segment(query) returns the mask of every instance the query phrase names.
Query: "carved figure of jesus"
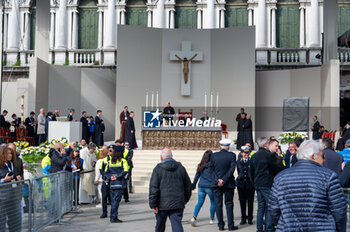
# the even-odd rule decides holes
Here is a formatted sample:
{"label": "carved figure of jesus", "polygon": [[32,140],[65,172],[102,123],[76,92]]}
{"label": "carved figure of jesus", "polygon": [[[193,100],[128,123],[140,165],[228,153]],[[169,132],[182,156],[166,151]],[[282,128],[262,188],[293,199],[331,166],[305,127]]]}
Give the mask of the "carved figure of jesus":
{"label": "carved figure of jesus", "polygon": [[190,70],[189,69],[189,63],[193,61],[193,60],[197,55],[196,53],[193,57],[188,60],[186,57],[183,59],[182,60],[179,56],[175,55],[177,59],[181,62],[183,62],[183,67],[184,81],[186,85],[188,81],[188,74]]}

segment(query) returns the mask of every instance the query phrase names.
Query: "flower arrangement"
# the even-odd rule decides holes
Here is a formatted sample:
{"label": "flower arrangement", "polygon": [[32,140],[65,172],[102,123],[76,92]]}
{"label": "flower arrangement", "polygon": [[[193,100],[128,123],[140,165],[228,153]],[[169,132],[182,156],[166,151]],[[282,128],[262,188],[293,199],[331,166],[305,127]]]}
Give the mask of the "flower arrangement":
{"label": "flower arrangement", "polygon": [[[28,163],[40,163],[43,158],[47,155],[48,155],[51,148],[54,148],[55,143],[62,143],[65,149],[69,148],[70,144],[69,144],[67,139],[63,137],[63,138],[58,139],[54,139],[50,141],[47,141],[43,143],[38,146],[29,146],[29,143],[24,141],[19,141],[14,143],[16,147],[18,152],[22,155],[23,159]],[[98,158],[101,148],[96,148],[96,149],[95,153]],[[77,146],[80,148],[83,148],[80,143],[77,142]]]}
{"label": "flower arrangement", "polygon": [[304,140],[308,138],[306,137],[308,137],[306,133],[289,132],[285,132],[280,135],[279,140],[281,144],[287,144],[292,141],[294,141],[294,139],[298,137],[303,139]]}

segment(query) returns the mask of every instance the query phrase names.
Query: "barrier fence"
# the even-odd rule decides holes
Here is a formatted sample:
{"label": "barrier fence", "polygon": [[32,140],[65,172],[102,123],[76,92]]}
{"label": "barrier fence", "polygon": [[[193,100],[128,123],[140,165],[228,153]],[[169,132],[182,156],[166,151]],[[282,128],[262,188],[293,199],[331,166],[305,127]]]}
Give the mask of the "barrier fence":
{"label": "barrier fence", "polygon": [[0,232],[6,231],[13,232],[23,231],[34,232],[38,231],[55,222],[59,222],[64,214],[70,212],[73,207],[73,177],[71,172],[60,172],[28,180],[0,184]]}
{"label": "barrier fence", "polygon": [[345,188],[343,189],[344,193],[347,203],[347,222],[346,231],[349,232],[350,232],[350,188]]}
{"label": "barrier fence", "polygon": [[[73,173],[64,171],[32,179],[0,184],[0,232],[16,232],[21,231],[36,232],[41,230],[55,222],[60,222],[63,215],[70,212],[78,213],[78,210],[79,178],[94,171],[90,171]],[[344,194],[348,205],[347,212],[347,231],[350,231],[350,188],[344,188]]]}

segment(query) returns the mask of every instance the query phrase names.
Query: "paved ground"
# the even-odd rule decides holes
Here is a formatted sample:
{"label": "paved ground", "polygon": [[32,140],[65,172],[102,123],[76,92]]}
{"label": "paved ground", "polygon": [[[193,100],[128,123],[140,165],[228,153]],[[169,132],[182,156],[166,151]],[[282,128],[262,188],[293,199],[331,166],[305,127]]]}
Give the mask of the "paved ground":
{"label": "paved ground", "polygon": [[[98,231],[129,232],[149,232],[154,231],[155,223],[155,218],[148,205],[148,194],[131,194],[130,199],[131,203],[125,203],[122,201],[119,211],[120,219],[125,222],[118,224],[111,224],[108,219],[100,219],[99,217],[101,213],[101,208],[98,208],[94,205],[85,205],[80,207],[81,213],[75,214],[71,213],[63,217],[62,221],[69,224],[63,225],[53,225],[42,231],[49,232]],[[209,199],[207,198],[198,216],[198,226],[193,228],[189,222],[192,216],[193,210],[197,202],[197,195],[195,192],[184,212],[183,222],[184,230],[187,231],[198,231],[203,232],[218,231],[217,225],[209,225]],[[239,224],[240,220],[240,208],[239,206],[237,193],[235,191],[234,204],[235,225]],[[256,231],[256,217],[254,214],[254,225],[247,225],[239,226],[239,231],[250,232]],[[170,223],[168,222],[166,231],[170,232],[171,228]],[[256,206],[255,204],[254,211],[256,215]]]}

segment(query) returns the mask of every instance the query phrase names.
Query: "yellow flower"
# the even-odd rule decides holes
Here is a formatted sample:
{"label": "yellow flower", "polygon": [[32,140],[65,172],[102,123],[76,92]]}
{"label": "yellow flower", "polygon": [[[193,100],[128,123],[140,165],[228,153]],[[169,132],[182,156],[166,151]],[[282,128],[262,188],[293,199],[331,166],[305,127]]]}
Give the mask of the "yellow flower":
{"label": "yellow flower", "polygon": [[297,137],[301,137],[300,133],[299,135],[298,133]]}
{"label": "yellow flower", "polygon": [[28,151],[30,151],[30,148],[27,148]]}
{"label": "yellow flower", "polygon": [[283,133],[283,137],[286,137],[287,136],[286,132],[284,135]]}

